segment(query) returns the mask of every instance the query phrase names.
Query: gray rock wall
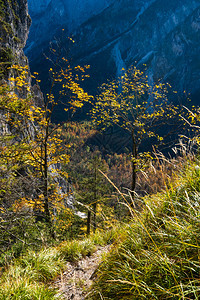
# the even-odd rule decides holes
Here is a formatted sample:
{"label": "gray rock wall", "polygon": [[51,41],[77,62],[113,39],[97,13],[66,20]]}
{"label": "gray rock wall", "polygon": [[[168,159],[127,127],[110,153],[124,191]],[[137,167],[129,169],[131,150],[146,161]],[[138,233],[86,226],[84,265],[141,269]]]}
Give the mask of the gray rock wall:
{"label": "gray rock wall", "polygon": [[[28,9],[27,0],[23,0],[13,1],[5,0],[0,2],[0,83],[4,83],[7,81],[9,84],[8,78],[11,76],[15,76],[16,72],[10,69],[14,63],[23,66],[28,65],[28,61],[24,53],[23,49],[25,46],[28,36],[29,29],[31,22],[31,20],[28,14]],[[10,132],[10,129],[7,123],[5,123],[4,116],[4,112],[1,107],[0,114],[0,134],[4,134]],[[27,97],[27,91],[25,90],[21,92],[20,96]],[[27,81],[31,86],[31,78],[29,73],[27,77]]]}
{"label": "gray rock wall", "polygon": [[1,75],[0,76],[5,79],[5,76],[8,76],[7,68],[14,63],[18,63],[22,65],[29,64],[24,54],[23,49],[25,46],[28,36],[29,29],[31,22],[31,20],[28,14],[28,9],[27,0],[21,0],[13,1],[5,0],[0,2],[0,55],[1,65],[0,64]]}

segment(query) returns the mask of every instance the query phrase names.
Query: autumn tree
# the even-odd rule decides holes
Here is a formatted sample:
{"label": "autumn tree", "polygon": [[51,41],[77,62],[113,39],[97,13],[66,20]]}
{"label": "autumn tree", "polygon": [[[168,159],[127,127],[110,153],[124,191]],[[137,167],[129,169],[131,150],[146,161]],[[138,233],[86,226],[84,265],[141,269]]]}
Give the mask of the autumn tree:
{"label": "autumn tree", "polygon": [[27,238],[31,220],[33,221],[32,214],[28,208],[18,210],[20,203],[23,203],[23,197],[31,197],[32,194],[37,185],[37,180],[27,174],[24,177],[24,172],[29,162],[28,158],[28,154],[31,149],[27,139],[28,139],[30,128],[26,124],[32,102],[30,95],[30,85],[28,81],[28,66],[13,65],[13,68],[8,71],[11,75],[9,83],[2,81],[0,85],[0,130],[1,132],[0,143],[0,224],[1,231],[0,242],[3,250],[12,246],[13,243],[18,242],[24,244]]}
{"label": "autumn tree", "polygon": [[[55,113],[55,108],[60,104],[64,105],[65,118],[66,122],[72,119],[77,110],[81,108],[86,101],[90,98],[80,86],[79,82],[84,80],[85,71],[88,67],[84,68],[77,66],[73,71],[67,59],[62,58],[63,64],[56,64],[49,70],[50,86],[49,92],[40,99],[40,106],[35,105],[33,96],[30,92],[30,86],[27,82],[28,71],[28,67],[12,66],[19,75],[10,78],[13,88],[6,85],[2,87],[1,108],[3,117],[2,124],[6,128],[2,143],[1,164],[2,168],[6,164],[12,164],[11,160],[15,158],[17,165],[19,164],[20,158],[27,173],[33,177],[38,179],[38,186],[34,201],[28,199],[27,203],[32,204],[35,210],[38,207],[43,214],[46,222],[49,226],[52,236],[54,235],[52,220],[52,213],[50,207],[50,203],[56,203],[62,200],[61,193],[58,188],[58,177],[67,178],[66,172],[63,172],[60,166],[68,162],[69,156],[67,155],[61,139],[61,130],[63,123],[53,124],[52,119]],[[27,87],[26,97],[21,97],[21,90]],[[14,166],[15,173],[19,166]],[[34,73],[34,78],[38,75]],[[35,83],[38,83],[38,78]]]}
{"label": "autumn tree", "polygon": [[[27,80],[28,72],[28,66],[23,67],[17,65],[13,65],[12,71],[15,72],[15,78],[13,77],[10,78],[10,84],[3,82],[0,86],[0,128],[1,132],[0,143],[1,148],[0,157],[0,161],[1,171],[6,175],[1,177],[3,178],[6,177],[10,179],[12,178],[12,174],[17,170],[24,167],[27,162],[25,158],[27,151],[29,151],[29,144],[27,143],[28,133],[29,128],[26,124],[32,102],[31,97],[27,96],[30,91],[30,86]],[[25,94],[25,97],[21,96]]]}
{"label": "autumn tree", "polygon": [[169,134],[174,126],[178,131],[178,124],[176,121],[178,114],[179,108],[171,104],[167,99],[169,85],[166,85],[160,82],[151,84],[149,82],[149,78],[141,71],[133,67],[132,67],[117,80],[111,81],[102,85],[99,94],[96,98],[92,111],[92,119],[101,130],[104,130],[110,126],[117,126],[124,130],[127,132],[132,142],[132,169],[131,192],[133,199],[136,185],[136,175],[139,161],[141,156],[145,157],[149,156],[149,152],[143,153],[139,153],[139,147],[142,142],[148,143],[151,139],[155,144],[156,140],[161,143],[166,132],[162,132],[161,128]]}
{"label": "autumn tree", "polygon": [[[79,85],[79,81],[84,79],[85,68],[79,66],[75,67],[76,74],[74,75],[73,71],[68,61],[64,58],[62,59],[62,67],[54,65],[54,69],[50,68],[49,72],[50,84],[50,89],[48,94],[43,97],[43,105],[39,108],[32,107],[31,112],[31,119],[34,123],[34,132],[35,146],[34,150],[31,154],[33,159],[33,165],[35,169],[38,168],[38,171],[42,180],[43,187],[42,187],[44,199],[44,212],[47,223],[51,223],[51,219],[49,207],[49,195],[48,195],[50,187],[49,180],[49,172],[54,173],[58,176],[66,177],[66,173],[62,172],[59,167],[63,163],[67,164],[69,158],[62,146],[61,132],[61,128],[64,123],[72,120],[74,115],[78,109],[82,108],[83,104],[88,101],[90,97],[84,91]],[[52,118],[54,115],[54,110],[59,104],[63,104],[66,117],[63,123],[52,124]]]}

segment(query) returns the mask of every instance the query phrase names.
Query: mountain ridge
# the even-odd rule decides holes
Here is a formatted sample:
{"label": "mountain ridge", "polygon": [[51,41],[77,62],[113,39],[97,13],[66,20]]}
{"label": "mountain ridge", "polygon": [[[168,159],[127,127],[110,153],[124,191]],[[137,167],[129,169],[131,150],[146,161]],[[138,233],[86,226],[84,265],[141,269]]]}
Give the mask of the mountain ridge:
{"label": "mountain ridge", "polygon": [[[147,1],[139,0],[132,1],[128,0],[124,1],[111,1],[109,5],[105,5],[104,9],[97,14],[92,15],[88,14],[88,19],[80,24],[78,18],[76,29],[72,30],[71,34],[75,42],[71,48],[70,56],[74,64],[87,64],[91,65],[91,79],[95,89],[109,78],[120,76],[122,67],[126,69],[135,64],[139,68],[143,68],[143,64],[146,64],[147,74],[155,81],[159,79],[167,81],[181,94],[185,91],[192,94],[197,94],[196,101],[200,90],[200,66],[199,55],[200,47],[198,42],[200,38],[200,4],[198,0],[186,0],[182,1],[178,0],[173,1],[169,0],[166,5],[162,0],[152,0]],[[31,61],[31,65],[35,71],[38,66],[45,63],[42,57],[42,52],[48,53],[49,40],[45,38],[43,43],[40,41],[41,48],[35,51],[37,44],[37,40],[32,48],[30,45],[32,36],[30,36],[26,52]],[[61,19],[60,29],[55,29],[58,39],[62,40],[63,34],[61,28],[65,29],[65,37],[70,33],[67,21],[63,24]],[[68,44],[64,42],[63,46],[67,48]],[[34,17],[33,20],[33,26],[31,30],[34,31]],[[87,0],[82,2],[86,4]]]}

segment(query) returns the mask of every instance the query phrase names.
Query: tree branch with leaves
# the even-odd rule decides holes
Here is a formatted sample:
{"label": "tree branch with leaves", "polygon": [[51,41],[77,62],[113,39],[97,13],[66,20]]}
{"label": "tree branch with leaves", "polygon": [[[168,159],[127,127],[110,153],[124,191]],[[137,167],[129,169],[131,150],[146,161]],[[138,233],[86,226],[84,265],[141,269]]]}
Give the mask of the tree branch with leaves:
{"label": "tree branch with leaves", "polygon": [[[161,82],[149,84],[149,79],[144,72],[140,71],[136,67],[132,67],[118,79],[104,84],[100,88],[100,92],[97,97],[91,112],[93,121],[94,121],[99,129],[104,130],[110,126],[118,126],[128,133],[132,142],[132,177],[131,192],[133,199],[136,186],[136,177],[138,165],[138,162],[141,161],[139,148],[142,143],[162,143],[166,134],[175,130],[177,133],[178,126],[182,126],[178,120],[179,118],[181,108],[170,103],[168,99],[168,90],[170,86]],[[150,152],[142,153],[143,158],[145,155],[150,157]]]}

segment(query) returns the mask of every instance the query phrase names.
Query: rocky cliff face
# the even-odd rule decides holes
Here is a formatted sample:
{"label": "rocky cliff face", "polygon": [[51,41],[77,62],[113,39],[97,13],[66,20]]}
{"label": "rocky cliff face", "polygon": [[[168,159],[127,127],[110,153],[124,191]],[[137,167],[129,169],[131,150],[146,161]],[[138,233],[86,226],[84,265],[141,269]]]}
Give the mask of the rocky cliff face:
{"label": "rocky cliff face", "polygon": [[0,2],[0,52],[1,66],[0,64],[1,77],[5,79],[5,76],[8,76],[7,68],[14,63],[18,63],[18,64],[22,65],[29,64],[24,54],[23,49],[25,46],[28,36],[29,29],[31,22],[28,12],[27,0],[22,0],[12,1],[6,0],[2,1],[2,0]]}
{"label": "rocky cliff face", "polygon": [[[42,49],[48,48],[47,38],[48,34],[43,38],[39,34],[40,43],[36,38],[37,33],[46,24],[49,31],[55,20],[50,18],[54,15],[60,15],[60,21],[59,26],[66,29],[66,34],[71,32],[76,43],[72,50],[72,55],[75,63],[87,63],[91,65],[92,86],[96,81],[100,83],[110,76],[115,76],[120,74],[122,67],[126,68],[132,64],[136,64],[140,68],[143,64],[147,65],[148,73],[152,79],[160,78],[170,82],[174,88],[181,92],[186,91],[194,94],[199,92],[200,82],[200,60],[199,56],[200,46],[199,42],[200,38],[200,4],[199,0],[168,0],[167,3],[163,0],[124,0],[102,1],[93,1],[95,5],[90,4],[91,11],[87,7],[87,0],[77,1],[52,1],[49,2],[44,14],[37,14],[37,19],[33,14],[33,21],[32,34],[29,41],[29,47],[26,52],[32,59],[32,65],[36,67],[36,62],[41,56],[41,52],[35,49],[39,44]],[[29,0],[30,6],[32,6],[33,0]],[[98,2],[103,3],[99,7]],[[50,24],[47,25],[47,19]]]}
{"label": "rocky cliff face", "polygon": [[[28,37],[28,33],[31,22],[28,12],[27,0],[21,0],[15,1],[3,0],[5,1],[0,0],[0,83],[5,83],[8,79],[10,75],[15,76],[15,71],[11,71],[10,67],[15,64],[23,66],[28,65],[28,61],[24,54],[23,49],[25,46]],[[1,107],[0,116],[0,133],[1,135],[10,131],[8,124],[4,122],[4,112]],[[27,91],[23,91],[20,96],[25,97],[27,96]],[[31,77],[28,75],[27,82],[31,83]]]}

